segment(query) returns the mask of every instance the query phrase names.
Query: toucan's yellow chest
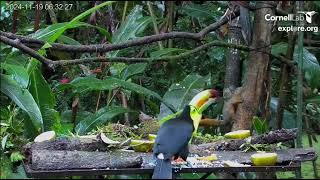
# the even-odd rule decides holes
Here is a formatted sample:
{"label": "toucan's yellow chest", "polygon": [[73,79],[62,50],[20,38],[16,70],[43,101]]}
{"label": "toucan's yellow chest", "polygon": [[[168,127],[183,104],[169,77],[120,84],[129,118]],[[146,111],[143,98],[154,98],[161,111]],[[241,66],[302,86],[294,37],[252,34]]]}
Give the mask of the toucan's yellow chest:
{"label": "toucan's yellow chest", "polygon": [[199,112],[196,108],[191,106],[190,113],[190,117],[192,118],[194,127],[194,133],[196,133],[201,119],[202,117],[202,113],[199,113]]}

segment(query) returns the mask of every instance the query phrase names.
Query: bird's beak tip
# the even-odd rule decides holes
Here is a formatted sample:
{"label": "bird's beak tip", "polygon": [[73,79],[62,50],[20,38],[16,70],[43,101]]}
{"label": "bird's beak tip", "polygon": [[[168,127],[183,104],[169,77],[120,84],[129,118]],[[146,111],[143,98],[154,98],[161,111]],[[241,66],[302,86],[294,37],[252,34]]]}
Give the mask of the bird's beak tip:
{"label": "bird's beak tip", "polygon": [[219,96],[219,91],[215,89],[211,89],[210,92],[210,97],[213,98],[218,98]]}

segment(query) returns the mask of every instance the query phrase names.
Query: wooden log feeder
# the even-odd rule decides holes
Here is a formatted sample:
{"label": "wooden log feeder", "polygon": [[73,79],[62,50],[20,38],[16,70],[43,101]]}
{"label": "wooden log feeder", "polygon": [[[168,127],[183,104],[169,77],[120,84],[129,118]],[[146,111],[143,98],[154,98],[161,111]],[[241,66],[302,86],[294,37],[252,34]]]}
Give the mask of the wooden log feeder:
{"label": "wooden log feeder", "polygon": [[[111,170],[124,170],[128,171],[131,169],[138,174],[137,168],[141,170],[146,169],[145,173],[152,173],[154,162],[152,153],[135,152],[126,150],[115,149],[111,149],[103,142],[98,139],[90,138],[56,138],[56,139],[42,142],[32,143],[25,145],[23,150],[25,154],[26,159],[24,163],[27,174],[39,172],[58,172],[54,175],[63,175],[63,172],[70,175],[82,172],[93,172]],[[198,145],[190,144],[190,157],[199,156],[207,156],[213,154],[217,155],[218,160],[208,166],[204,167],[209,173],[211,168],[219,168],[224,171],[222,161],[232,161],[244,164],[251,164],[251,155],[256,152],[242,152],[239,147],[246,141],[235,139],[229,139],[213,143],[201,144]],[[277,165],[278,169],[274,170],[281,170],[280,166],[286,169],[283,165],[289,165],[293,163],[305,161],[312,161],[318,158],[314,149],[287,149],[274,151],[278,154]],[[296,129],[282,129],[263,135],[251,137],[251,143],[274,143],[292,140],[296,137]],[[242,167],[241,170],[238,166],[238,171],[257,171],[263,167]],[[196,169],[201,173],[201,167],[195,167],[188,164],[182,167],[185,169]],[[129,174],[135,173],[133,172],[126,172]],[[41,175],[47,175],[45,173]]]}

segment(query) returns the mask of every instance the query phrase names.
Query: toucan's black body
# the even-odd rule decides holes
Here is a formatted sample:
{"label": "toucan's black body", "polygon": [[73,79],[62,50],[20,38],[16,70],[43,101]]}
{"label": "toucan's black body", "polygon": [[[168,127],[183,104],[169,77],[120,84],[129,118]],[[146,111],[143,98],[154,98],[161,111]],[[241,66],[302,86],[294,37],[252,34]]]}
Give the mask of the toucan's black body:
{"label": "toucan's black body", "polygon": [[[182,159],[186,160],[189,153],[188,148],[188,144],[194,130],[193,121],[190,116],[190,106],[186,106],[180,116],[170,120],[166,121],[160,128],[157,135],[153,149],[153,154],[156,159],[156,166],[154,170],[152,178],[155,179],[172,179],[172,170],[171,161],[172,157],[177,158],[180,156]],[[158,156],[161,152],[164,155],[159,160]]]}

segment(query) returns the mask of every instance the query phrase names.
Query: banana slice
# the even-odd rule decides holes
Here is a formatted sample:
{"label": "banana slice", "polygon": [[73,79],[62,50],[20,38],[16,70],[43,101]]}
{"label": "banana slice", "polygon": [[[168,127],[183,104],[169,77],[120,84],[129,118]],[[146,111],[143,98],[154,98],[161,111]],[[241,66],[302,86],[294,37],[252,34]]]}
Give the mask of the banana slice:
{"label": "banana slice", "polygon": [[268,166],[275,165],[277,161],[277,154],[275,153],[270,153],[260,152],[255,154],[254,153],[251,157],[251,160],[253,164],[253,165],[258,166]]}
{"label": "banana slice", "polygon": [[105,135],[105,134],[101,132],[100,135],[101,140],[105,143],[111,145],[113,145],[120,144],[120,142],[112,140]]}
{"label": "banana slice", "polygon": [[130,146],[137,152],[151,152],[154,144],[154,141],[146,140],[131,140]]}
{"label": "banana slice", "polygon": [[35,138],[34,141],[35,142],[41,142],[50,140],[54,139],[56,135],[54,131],[49,131],[42,133]]}
{"label": "banana slice", "polygon": [[225,134],[224,137],[231,139],[244,139],[250,136],[250,130],[239,130],[231,132]]}
{"label": "banana slice", "polygon": [[150,141],[154,141],[156,139],[157,135],[153,134],[148,134],[148,138]]}
{"label": "banana slice", "polygon": [[218,159],[216,154],[211,154],[210,156],[198,157],[196,159],[204,161],[210,161],[208,162],[213,161],[214,161]]}

